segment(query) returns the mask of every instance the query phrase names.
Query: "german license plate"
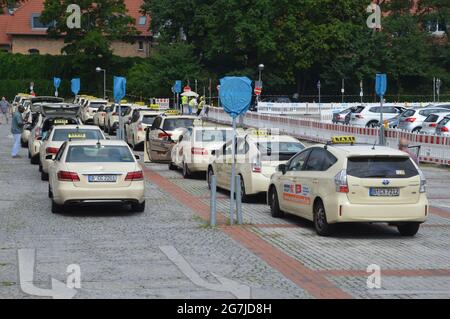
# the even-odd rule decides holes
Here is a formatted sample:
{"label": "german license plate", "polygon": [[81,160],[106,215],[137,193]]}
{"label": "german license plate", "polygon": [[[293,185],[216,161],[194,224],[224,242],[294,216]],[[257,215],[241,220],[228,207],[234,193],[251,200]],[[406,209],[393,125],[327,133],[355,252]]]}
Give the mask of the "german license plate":
{"label": "german license plate", "polygon": [[400,195],[400,191],[399,188],[370,188],[369,194],[371,195],[369,196],[382,197],[397,197]]}
{"label": "german license plate", "polygon": [[95,182],[104,183],[112,183],[117,181],[117,176],[115,175],[89,175],[88,177],[88,181],[92,183],[97,183]]}

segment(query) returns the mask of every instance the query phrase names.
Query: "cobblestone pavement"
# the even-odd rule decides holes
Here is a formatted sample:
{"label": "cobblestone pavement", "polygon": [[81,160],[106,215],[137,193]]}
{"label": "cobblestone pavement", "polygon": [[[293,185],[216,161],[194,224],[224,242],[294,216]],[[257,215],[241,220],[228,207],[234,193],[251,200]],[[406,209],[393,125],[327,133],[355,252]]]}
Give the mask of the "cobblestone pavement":
{"label": "cobblestone pavement", "polygon": [[[23,149],[21,159],[11,160],[9,153],[12,141],[5,126],[0,126],[0,200],[0,298],[34,298],[23,293],[19,287],[17,253],[19,248],[35,248],[37,256],[34,284],[42,288],[50,288],[49,276],[65,282],[67,264],[80,264],[82,287],[74,298],[233,298],[232,293],[212,291],[194,284],[159,250],[160,246],[174,246],[200,276],[209,283],[217,283],[213,273],[250,287],[252,298],[450,298],[450,254],[448,247],[450,236],[450,195],[448,191],[450,174],[448,169],[430,166],[424,167],[428,180],[432,214],[415,238],[401,238],[395,229],[382,225],[342,225],[334,238],[321,238],[316,235],[310,222],[291,216],[281,219],[271,218],[264,196],[258,196],[243,204],[245,226],[226,226],[227,214],[221,214],[218,228],[206,227],[209,211],[209,193],[203,175],[185,181],[179,172],[169,171],[166,164],[144,164],[147,183],[146,199],[147,207],[144,213],[132,214],[126,208],[110,206],[96,207],[76,207],[61,215],[51,215],[46,182],[40,182],[37,166],[30,165]],[[368,289],[366,269],[371,263],[381,266],[382,289]],[[229,208],[228,192],[220,191],[217,206],[222,213],[227,213]]]}

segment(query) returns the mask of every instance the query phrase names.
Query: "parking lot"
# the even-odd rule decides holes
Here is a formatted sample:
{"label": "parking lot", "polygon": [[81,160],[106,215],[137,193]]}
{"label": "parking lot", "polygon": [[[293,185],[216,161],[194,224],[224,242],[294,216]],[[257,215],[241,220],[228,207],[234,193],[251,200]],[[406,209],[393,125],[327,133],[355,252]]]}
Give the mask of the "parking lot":
{"label": "parking lot", "polygon": [[[181,172],[169,171],[167,164],[143,164],[146,181],[146,210],[142,213],[132,213],[126,208],[113,206],[75,207],[61,215],[52,214],[47,193],[48,183],[41,181],[37,166],[30,165],[25,150],[20,151],[23,158],[12,160],[10,154],[11,140],[8,127],[3,124],[0,128],[0,193],[0,298],[36,298],[21,291],[18,275],[18,249],[36,249],[34,284],[41,288],[50,288],[50,277],[65,282],[67,265],[78,264],[81,270],[81,287],[74,298],[233,298],[238,296],[227,291],[216,291],[194,279],[166,254],[164,247],[173,247],[185,260],[204,283],[218,284],[218,275],[250,289],[251,298],[450,298],[450,254],[448,247],[450,236],[450,169],[433,166],[423,166],[428,182],[428,196],[431,206],[429,218],[414,238],[401,237],[395,228],[384,225],[340,225],[334,237],[318,237],[311,223],[296,217],[272,218],[264,196],[256,196],[243,205],[244,226],[227,226],[229,199],[227,191],[218,193],[219,227],[208,227],[209,209],[209,193],[204,176],[198,175],[191,179],[183,179]],[[367,285],[369,265],[378,265],[381,271],[381,288],[371,290]]]}

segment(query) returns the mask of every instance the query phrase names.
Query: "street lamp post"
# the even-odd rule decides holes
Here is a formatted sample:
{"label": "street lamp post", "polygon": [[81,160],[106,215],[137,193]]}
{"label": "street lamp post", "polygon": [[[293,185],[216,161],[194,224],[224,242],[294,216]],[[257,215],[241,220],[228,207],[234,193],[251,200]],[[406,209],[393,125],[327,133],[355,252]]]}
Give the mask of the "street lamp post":
{"label": "street lamp post", "polygon": [[439,77],[436,81],[436,85],[437,101],[439,104],[440,100],[440,90],[441,86],[442,82],[441,84],[441,80]]}
{"label": "street lamp post", "polygon": [[[258,66],[259,74],[257,87],[263,88],[262,87],[262,71],[263,71],[265,66],[263,65],[265,64],[259,64]],[[259,102],[260,95],[257,95],[257,102]]]}
{"label": "street lamp post", "polygon": [[318,91],[319,107],[319,121],[323,120],[322,119],[321,114],[321,82],[322,81],[318,80],[317,85]]}
{"label": "street lamp post", "polygon": [[106,99],[106,70],[99,67],[96,67],[96,72],[103,72],[103,98]]}

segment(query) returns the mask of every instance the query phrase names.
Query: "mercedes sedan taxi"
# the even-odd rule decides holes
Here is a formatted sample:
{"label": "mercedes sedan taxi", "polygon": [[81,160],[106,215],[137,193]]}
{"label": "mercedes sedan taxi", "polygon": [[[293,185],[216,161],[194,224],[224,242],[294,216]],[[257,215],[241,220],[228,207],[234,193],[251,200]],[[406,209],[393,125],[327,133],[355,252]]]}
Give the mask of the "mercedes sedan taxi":
{"label": "mercedes sedan taxi", "polygon": [[[84,140],[88,139],[95,140],[102,140],[106,139],[102,131],[99,127],[88,125],[67,125],[65,126],[55,126],[53,129],[42,142],[41,146],[39,150],[40,162],[39,169],[41,173],[41,180],[48,180],[48,166],[53,160],[54,155],[56,155],[63,143],[70,140]],[[46,159],[51,154],[52,158]]]}
{"label": "mercedes sedan taxi", "polygon": [[[141,166],[137,161],[138,157],[133,154],[130,148],[124,141],[114,140],[73,140],[64,142],[53,161],[49,166],[49,196],[52,201],[52,213],[61,213],[66,205],[82,203],[115,203],[130,204],[133,212],[143,212],[145,208],[145,191],[144,176]],[[46,159],[51,159],[52,155],[48,155]]]}
{"label": "mercedes sedan taxi", "polygon": [[423,174],[408,154],[388,147],[358,144],[350,137],[335,137],[333,143],[308,147],[295,156],[285,164],[279,166],[278,172],[273,175],[268,190],[268,203],[273,217],[281,217],[287,212],[313,221],[317,234],[324,236],[332,234],[335,224],[346,222],[386,223],[397,226],[399,233],[404,236],[414,236],[418,231],[421,223],[426,220],[429,208],[426,193],[426,182]]}

